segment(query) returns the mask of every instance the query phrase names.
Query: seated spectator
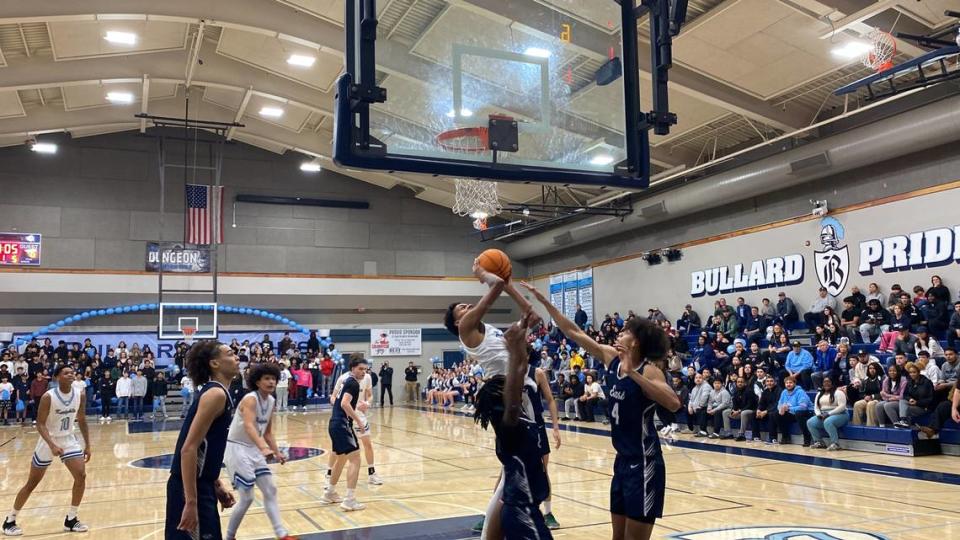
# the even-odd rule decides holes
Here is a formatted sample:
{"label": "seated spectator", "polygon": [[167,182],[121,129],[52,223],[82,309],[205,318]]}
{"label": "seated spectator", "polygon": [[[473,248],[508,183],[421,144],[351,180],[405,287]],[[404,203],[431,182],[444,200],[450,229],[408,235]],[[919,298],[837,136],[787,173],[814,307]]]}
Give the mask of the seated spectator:
{"label": "seated spectator", "polygon": [[939,383],[935,388],[935,391],[949,390],[958,379],[960,374],[960,360],[958,360],[958,355],[955,349],[948,347],[944,352],[944,362],[939,365],[941,372],[941,379]]}
{"label": "seated spectator", "polygon": [[837,350],[826,341],[820,341],[817,345],[814,355],[811,376],[812,384],[818,388],[822,387],[824,378],[832,378],[836,382],[839,378],[839,371],[836,365]]}
{"label": "seated spectator", "polygon": [[778,410],[779,402],[782,390],[774,377],[768,376],[764,381],[764,388],[759,396],[756,414],[758,430],[753,433],[754,440],[759,442],[760,438],[759,426],[761,422],[765,425],[768,433],[767,444],[778,444]]}
{"label": "seated spectator", "polygon": [[783,292],[781,292],[777,295],[779,299],[776,306],[777,318],[775,321],[786,325],[791,326],[799,320],[799,314],[794,302]]}
{"label": "seated spectator", "polygon": [[859,334],[860,318],[862,310],[858,310],[854,303],[854,297],[847,297],[843,299],[844,309],[841,313],[840,318],[840,328],[842,336],[846,337],[852,342],[856,342]]}
{"label": "seated spectator", "polygon": [[687,304],[681,317],[676,324],[677,330],[683,335],[688,335],[699,331],[702,324],[699,314],[694,310],[690,304]]}
{"label": "seated spectator", "polygon": [[835,381],[838,387],[849,385],[853,379],[852,377],[853,369],[859,365],[859,360],[857,355],[850,353],[849,342],[842,342],[835,347],[837,352],[834,362],[836,376]]}
{"label": "seated spectator", "polygon": [[742,297],[737,297],[737,304],[735,309],[737,320],[740,328],[743,328],[752,312],[751,306],[747,305],[745,299]]}
{"label": "seated spectator", "polygon": [[781,436],[780,444],[790,444],[789,426],[795,422],[799,425],[803,436],[803,446],[808,447],[811,443],[811,436],[807,426],[807,421],[813,413],[813,405],[805,391],[797,385],[795,376],[788,376],[784,382],[784,389],[780,396],[777,409],[777,429]]}
{"label": "seated spectator", "polygon": [[830,307],[835,310],[836,306],[835,301],[828,293],[825,287],[818,288],[818,298],[812,303],[809,311],[804,314],[804,320],[809,331],[813,332],[817,325],[824,325],[826,322],[824,314],[825,308]]}
{"label": "seated spectator", "polygon": [[[813,440],[812,448],[825,448],[829,451],[840,450],[839,441],[839,429],[848,423],[846,395],[835,387],[833,382],[829,377],[823,379],[821,387],[814,400],[814,415],[807,420],[807,426]],[[826,431],[826,438],[823,436]]]}
{"label": "seated spectator", "polygon": [[916,333],[917,342],[915,346],[915,355],[919,356],[921,351],[926,351],[932,359],[940,359],[944,357],[944,351],[938,340],[929,334],[927,327],[922,326],[917,328],[917,335]]}
{"label": "seated spectator", "polygon": [[763,333],[765,325],[758,308],[753,306],[743,325],[744,331],[744,336],[748,342],[758,344],[763,338]]}
{"label": "seated spectator", "polygon": [[912,418],[927,413],[933,405],[933,384],[921,373],[921,369],[914,362],[907,362],[905,369],[908,376],[903,395],[896,405],[889,402],[884,405],[885,414],[897,428],[909,428],[912,424]]}
{"label": "seated spectator", "polygon": [[927,327],[934,335],[943,335],[949,326],[950,313],[947,303],[941,301],[932,294],[927,293],[927,298],[925,303],[919,307],[919,324]]}
{"label": "seated spectator", "polygon": [[916,364],[922,374],[931,382],[935,390],[941,379],[941,371],[934,360],[930,357],[929,353],[925,351],[921,351],[917,357]]}
{"label": "seated spectator", "polygon": [[761,351],[758,343],[754,342],[750,343],[746,358],[746,363],[754,366],[758,366],[762,362],[762,358],[763,354]]}
{"label": "seated spectator", "polygon": [[706,414],[712,422],[713,426],[713,432],[708,436],[711,438],[719,438],[723,427],[723,413],[731,407],[731,397],[720,378],[715,378],[712,384],[713,389],[710,393],[706,410]]}
{"label": "seated spectator", "polygon": [[792,349],[787,355],[784,367],[788,376],[800,380],[802,388],[812,388],[811,374],[813,370],[813,357],[808,350],[803,349],[799,341],[792,342]]}
{"label": "seated spectator", "polygon": [[763,365],[766,367],[768,373],[776,377],[780,380],[786,376],[786,371],[782,368],[785,366],[788,354],[792,351],[792,347],[786,334],[780,334],[778,342],[771,342],[768,347],[766,360]]}
{"label": "seated spectator", "polygon": [[[666,316],[662,313],[659,307],[655,307],[650,310],[650,314],[648,315],[648,319],[657,322],[662,322],[668,320]],[[629,321],[630,316],[628,316]],[[632,314],[632,310],[630,313]]]}
{"label": "seated spectator", "polygon": [[[926,302],[926,298],[925,289],[921,286],[917,285],[913,287],[914,298],[913,296],[912,301],[913,305],[918,308]],[[901,297],[902,300],[902,294]]]}
{"label": "seated spectator", "polygon": [[958,344],[960,341],[960,302],[956,302],[954,305],[954,312],[951,314],[948,326],[947,335],[947,339],[948,347],[956,349]]}
{"label": "seated spectator", "polygon": [[878,283],[870,283],[868,286],[868,290],[865,296],[867,304],[871,299],[875,299],[884,306],[885,298],[879,287]]}
{"label": "seated spectator", "polygon": [[763,323],[762,328],[762,333],[765,333],[766,328],[773,324],[773,323],[778,317],[778,315],[776,306],[772,304],[769,298],[763,298],[759,310]]}
{"label": "seated spectator", "polygon": [[735,311],[733,307],[728,304],[725,298],[721,297],[715,304],[715,308],[714,315],[723,317],[726,313],[730,313],[731,315],[735,315]]}
{"label": "seated spectator", "polygon": [[956,382],[952,388],[949,400],[939,402],[936,407],[934,413],[926,426],[920,426],[919,430],[929,438],[932,438],[938,434],[946,422],[951,419],[956,423],[960,423],[960,391],[957,390]]}
{"label": "seated spectator", "polygon": [[892,365],[887,368],[887,375],[884,379],[881,388],[881,395],[882,403],[876,405],[876,417],[880,427],[886,427],[887,423],[886,421],[887,417],[886,412],[888,406],[893,408],[899,411],[899,402],[901,401],[907,382],[902,370],[898,365]]}
{"label": "seated spectator", "polygon": [[[687,425],[689,430],[699,437],[703,437],[707,436],[706,427],[707,417],[706,408],[710,398],[711,386],[703,376],[704,375],[697,373],[694,379],[694,386],[691,388],[688,401],[687,416]],[[698,427],[694,433],[694,425],[695,421]]]}
{"label": "seated spectator", "polygon": [[[584,393],[584,387],[578,377],[570,376],[562,391],[561,397],[564,401],[564,414],[560,419],[566,421],[573,419],[579,418],[579,399]],[[571,409],[573,409],[573,413],[571,416]]]}
{"label": "seated spectator", "polygon": [[580,416],[579,419],[586,422],[595,422],[594,407],[605,399],[605,394],[600,384],[594,380],[593,375],[587,374],[584,386],[583,395],[578,398],[579,403],[578,407]]}
{"label": "seated spectator", "polygon": [[[682,409],[686,409],[688,405],[690,392],[689,388],[678,375],[671,376],[671,386],[678,397],[680,401]],[[679,429],[676,423],[664,427],[669,429],[669,431],[660,430],[662,435],[666,436]]]}
{"label": "seated spectator", "polygon": [[900,300],[900,295],[904,292],[899,284],[895,284],[891,286],[891,291],[888,296],[887,303],[887,307],[891,307],[896,304],[898,304]]}
{"label": "seated spectator", "polygon": [[754,391],[751,381],[741,375],[736,382],[736,388],[731,397],[731,407],[722,411],[723,429],[721,437],[726,439],[733,438],[731,431],[731,419],[736,419],[740,421],[740,426],[735,441],[741,442],[746,440],[745,435],[746,430],[750,429],[755,436],[759,436],[759,429],[754,425],[758,401],[758,397]]}
{"label": "seated spectator", "polygon": [[877,417],[877,405],[883,403],[881,393],[881,389],[883,382],[881,379],[882,369],[879,363],[870,363],[866,369],[866,377],[860,381],[858,390],[860,398],[854,405],[852,417],[852,421],[854,425],[862,425],[864,416],[866,416],[866,426],[880,426]]}
{"label": "seated spectator", "polygon": [[899,305],[903,310],[905,315],[909,317],[911,329],[919,320],[919,315],[916,304],[913,301],[909,293],[904,291],[900,295]]}
{"label": "seated spectator", "polygon": [[890,322],[890,316],[889,312],[881,307],[879,302],[874,299],[869,300],[867,309],[861,313],[859,330],[861,337],[863,343],[872,343],[881,333],[889,330]]}
{"label": "seated spectator", "polygon": [[856,285],[851,287],[850,297],[853,301],[854,305],[859,312],[866,308],[867,298],[860,290]]}
{"label": "seated spectator", "polygon": [[916,336],[910,333],[910,328],[899,325],[895,325],[892,329],[898,332],[898,336],[893,345],[893,350],[894,354],[902,354],[911,360],[916,358],[916,347],[918,340]]}

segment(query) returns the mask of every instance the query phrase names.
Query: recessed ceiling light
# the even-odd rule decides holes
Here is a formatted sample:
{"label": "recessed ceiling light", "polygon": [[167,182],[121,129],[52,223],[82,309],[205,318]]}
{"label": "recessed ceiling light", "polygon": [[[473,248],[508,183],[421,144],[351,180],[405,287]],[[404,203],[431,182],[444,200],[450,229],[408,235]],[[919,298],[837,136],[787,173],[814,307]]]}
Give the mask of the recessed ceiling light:
{"label": "recessed ceiling light", "polygon": [[137,36],[135,33],[118,31],[107,31],[104,37],[105,40],[112,43],[126,45],[134,45],[137,41]]}
{"label": "recessed ceiling light", "polygon": [[34,142],[31,146],[31,150],[38,153],[47,154],[54,154],[57,152],[58,148],[57,144],[52,143],[38,142]]}
{"label": "recessed ceiling light", "polygon": [[606,154],[602,154],[595,156],[590,160],[590,164],[594,165],[603,166],[608,165],[614,162],[613,156]]}
{"label": "recessed ceiling light", "polygon": [[112,103],[124,104],[128,104],[134,102],[134,97],[132,93],[128,92],[107,92],[106,99]]}
{"label": "recessed ceiling light", "polygon": [[315,63],[316,59],[315,57],[311,56],[297,54],[293,54],[287,59],[287,63],[294,66],[303,67],[311,67]]}
{"label": "recessed ceiling light", "polygon": [[548,58],[552,55],[551,51],[541,48],[535,47],[531,47],[524,50],[524,55],[542,58]]}
{"label": "recessed ceiling light", "polygon": [[283,109],[275,107],[271,107],[267,106],[262,108],[259,112],[260,115],[266,117],[277,118],[282,117],[284,113]]}
{"label": "recessed ceiling light", "polygon": [[862,41],[853,40],[845,43],[832,49],[831,52],[834,55],[842,58],[851,59],[859,57],[867,53],[872,49],[872,45]]}
{"label": "recessed ceiling light", "polygon": [[[472,117],[474,113],[472,110],[463,107],[460,111],[460,117]],[[453,118],[457,117],[454,110],[451,110],[446,113],[446,117]]]}
{"label": "recessed ceiling light", "polygon": [[309,161],[307,162],[303,162],[300,166],[300,170],[306,172],[319,172],[322,168],[319,162],[313,161]]}

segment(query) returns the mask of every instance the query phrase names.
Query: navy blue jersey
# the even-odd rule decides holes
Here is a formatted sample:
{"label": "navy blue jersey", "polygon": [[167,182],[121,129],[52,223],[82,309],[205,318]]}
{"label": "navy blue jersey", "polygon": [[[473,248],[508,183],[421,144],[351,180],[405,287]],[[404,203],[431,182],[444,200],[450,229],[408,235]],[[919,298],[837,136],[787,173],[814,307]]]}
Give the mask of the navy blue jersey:
{"label": "navy blue jersey", "polygon": [[178,478],[181,474],[181,451],[197,412],[199,404],[204,394],[209,391],[223,391],[226,397],[226,403],[224,409],[220,415],[214,419],[208,431],[197,452],[197,479],[212,482],[219,477],[227,441],[228,433],[233,414],[233,404],[229,392],[219,383],[215,381],[209,381],[201,387],[196,397],[190,407],[183,422],[177,442],[170,473]]}
{"label": "navy blue jersey", "polygon": [[339,394],[334,401],[331,418],[331,422],[336,421],[343,421],[352,422],[352,420],[342,408],[341,401],[344,393],[348,393],[352,395],[351,405],[354,409],[356,408],[360,392],[360,388],[359,383],[356,378],[352,376],[346,378]]}
{"label": "navy blue jersey", "polygon": [[[632,459],[657,456],[661,455],[660,442],[652,420],[658,404],[645,395],[638,384],[628,376],[620,374],[620,359],[615,357],[609,366],[608,381],[612,383],[607,395],[608,401],[608,415],[610,419],[612,443],[619,456]],[[641,372],[647,363],[643,362],[637,371]]]}
{"label": "navy blue jersey", "polygon": [[514,427],[495,426],[496,436],[496,455],[503,466],[504,484],[502,499],[505,505],[537,506],[549,496],[549,485],[540,450],[540,430],[538,426],[521,418]]}
{"label": "navy blue jersey", "polygon": [[534,381],[536,387],[532,387],[528,384],[524,384],[524,389],[527,393],[532,405],[535,423],[541,427],[545,426],[545,423],[543,415],[544,409],[542,392],[538,384],[536,384],[536,367],[530,365],[527,376]]}

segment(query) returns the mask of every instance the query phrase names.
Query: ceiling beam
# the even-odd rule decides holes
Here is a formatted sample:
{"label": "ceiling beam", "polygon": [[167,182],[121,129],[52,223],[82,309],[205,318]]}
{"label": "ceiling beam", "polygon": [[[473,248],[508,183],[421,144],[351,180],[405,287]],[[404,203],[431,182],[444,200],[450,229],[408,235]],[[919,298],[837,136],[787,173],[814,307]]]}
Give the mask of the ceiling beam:
{"label": "ceiling beam", "polygon": [[[253,90],[250,86],[245,92],[239,107],[234,118],[234,123],[238,124],[243,117],[248,106],[251,98],[253,95]],[[232,125],[226,132],[226,140],[231,140],[237,127]]]}
{"label": "ceiling beam", "polygon": [[201,21],[197,27],[197,30],[194,43],[188,55],[185,77],[185,85],[188,89],[191,86],[196,68],[198,64],[200,52],[203,44],[203,37],[205,26],[205,22]]}
{"label": "ceiling beam", "polygon": [[[896,5],[899,0],[880,0],[859,10],[852,12],[840,19],[832,22],[830,29],[818,36],[821,39],[828,39],[846,30],[858,27],[860,23]],[[829,6],[838,8],[842,6],[834,6],[830,1],[822,0],[820,1]]]}
{"label": "ceiling beam", "polygon": [[[149,104],[149,94],[150,80],[149,75],[145,74],[143,76],[141,91],[141,114],[145,115],[148,114]],[[145,134],[147,125],[145,118],[140,118],[140,132]]]}

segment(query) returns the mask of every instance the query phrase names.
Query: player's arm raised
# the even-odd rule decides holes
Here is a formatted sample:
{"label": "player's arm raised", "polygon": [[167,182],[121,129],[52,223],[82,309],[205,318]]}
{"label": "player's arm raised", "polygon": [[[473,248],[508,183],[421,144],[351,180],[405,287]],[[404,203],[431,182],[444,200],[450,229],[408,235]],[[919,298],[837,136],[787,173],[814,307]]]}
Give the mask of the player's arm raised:
{"label": "player's arm raised", "polygon": [[51,398],[49,394],[44,394],[41,398],[37,415],[37,430],[42,439],[46,442],[54,456],[59,456],[63,454],[63,449],[54,443],[47,427],[47,419],[49,415],[52,402]]}
{"label": "player's arm raised", "polygon": [[514,323],[504,334],[504,339],[506,343],[509,357],[503,393],[504,410],[503,425],[510,427],[518,425],[522,402],[523,382],[527,374],[529,357],[527,353],[526,342],[526,330],[530,315],[528,311],[518,323]]}
{"label": "player's arm raised", "polygon": [[521,285],[533,294],[536,299],[546,308],[550,316],[557,324],[566,337],[574,341],[595,357],[600,359],[607,366],[618,354],[615,348],[598,343],[577,326],[574,322],[566,318],[561,311],[551,304],[543,294],[529,283],[521,282]]}
{"label": "player's arm raised", "polygon": [[178,530],[193,531],[198,527],[198,509],[197,478],[198,450],[213,422],[224,411],[227,395],[223,392],[208,391],[201,396],[195,416],[181,450],[181,476],[184,488],[184,496],[185,504]]}
{"label": "player's arm raised", "polygon": [[486,284],[490,287],[486,294],[468,311],[460,319],[458,327],[461,331],[461,338],[467,346],[477,346],[482,340],[482,336],[474,336],[475,330],[487,312],[504,290],[505,284],[504,280],[498,276],[483,269],[475,259],[473,267],[474,273],[482,283]]}
{"label": "player's arm raised", "polygon": [[559,449],[561,445],[558,408],[548,381],[545,370],[538,368],[535,371],[536,382],[545,398],[547,402],[548,410],[550,411],[553,431],[553,436],[556,448]]}
{"label": "player's arm raised", "polygon": [[89,462],[91,458],[91,445],[85,413],[86,401],[86,393],[82,391],[79,408],[76,417],[76,421],[79,427],[84,443],[84,461]]}

